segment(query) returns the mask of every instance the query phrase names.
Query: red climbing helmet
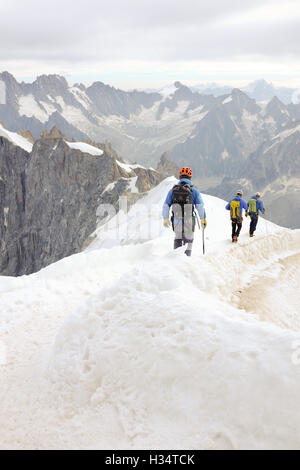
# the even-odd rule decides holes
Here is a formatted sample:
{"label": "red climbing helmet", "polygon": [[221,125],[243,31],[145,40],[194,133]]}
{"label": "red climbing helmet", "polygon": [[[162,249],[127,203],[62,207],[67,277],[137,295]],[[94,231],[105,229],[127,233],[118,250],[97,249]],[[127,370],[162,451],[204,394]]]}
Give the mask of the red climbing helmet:
{"label": "red climbing helmet", "polygon": [[186,176],[187,177],[190,179],[192,178],[192,170],[188,167],[185,167],[181,168],[181,169],[179,173],[180,177],[182,176]]}

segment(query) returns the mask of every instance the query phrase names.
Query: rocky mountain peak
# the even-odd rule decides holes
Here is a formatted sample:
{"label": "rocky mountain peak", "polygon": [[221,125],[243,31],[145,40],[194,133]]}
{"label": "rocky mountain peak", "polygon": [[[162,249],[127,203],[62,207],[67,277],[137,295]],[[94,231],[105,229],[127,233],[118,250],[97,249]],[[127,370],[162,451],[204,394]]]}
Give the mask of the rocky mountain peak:
{"label": "rocky mountain peak", "polygon": [[161,157],[159,162],[157,166],[157,171],[165,176],[173,176],[178,177],[179,173],[179,168],[173,161],[169,160],[168,152],[164,152]]}
{"label": "rocky mountain peak", "polygon": [[0,74],[0,79],[4,81],[5,82],[9,85],[9,84],[13,86],[18,86],[18,82],[16,80],[13,75],[6,71],[5,71],[1,73]]}
{"label": "rocky mountain peak", "polygon": [[23,129],[22,129],[17,133],[21,136],[25,138],[30,142],[33,144],[34,144],[35,140],[31,132],[27,130]]}
{"label": "rocky mountain peak", "polygon": [[42,133],[39,138],[40,139],[65,139],[65,137],[58,128],[54,126],[49,133],[45,130]]}
{"label": "rocky mountain peak", "polygon": [[16,80],[13,75],[6,71],[0,74],[0,80],[5,83],[5,85],[6,104],[9,103],[16,104],[17,102],[18,96],[19,96],[21,92],[21,88],[19,84]]}
{"label": "rocky mountain peak", "polygon": [[49,75],[42,75],[37,77],[36,81],[39,85],[47,87],[47,86],[52,85],[63,85],[66,89],[68,86],[68,84],[65,78],[62,76],[55,74],[51,74]]}
{"label": "rocky mountain peak", "polygon": [[176,86],[176,91],[174,95],[177,99],[188,100],[193,100],[194,93],[193,92],[190,88],[178,81],[177,80],[174,84],[175,88]]}
{"label": "rocky mountain peak", "polygon": [[286,109],[286,106],[281,102],[277,96],[274,96],[268,104],[267,106],[267,110],[275,109],[277,108],[282,109]]}
{"label": "rocky mountain peak", "polygon": [[186,86],[184,85],[179,81],[175,81],[174,84],[175,87],[179,89],[180,88]]}
{"label": "rocky mountain peak", "polygon": [[87,90],[94,91],[111,90],[112,90],[112,87],[109,86],[100,81],[96,81],[98,82],[95,82],[87,88],[89,89]]}
{"label": "rocky mountain peak", "polygon": [[266,114],[271,116],[277,123],[277,129],[278,131],[288,123],[290,119],[290,114],[287,106],[280,101],[277,97],[273,97],[273,98],[268,104],[266,108]]}
{"label": "rocky mountain peak", "polygon": [[169,156],[168,158],[168,153],[166,152],[164,152],[161,157],[160,162],[161,164],[165,164],[168,160]]}
{"label": "rocky mountain peak", "polygon": [[232,90],[231,95],[232,97],[232,101],[240,111],[243,109],[245,109],[251,113],[252,114],[253,114],[259,111],[259,108],[254,99],[251,98],[245,93],[239,89],[236,88]]}
{"label": "rocky mountain peak", "polygon": [[251,102],[251,103],[255,100],[253,100],[245,93],[239,89],[238,88],[234,88],[231,93],[233,100],[235,100],[242,104]]}
{"label": "rocky mountain peak", "polygon": [[40,75],[32,85],[34,89],[37,89],[45,94],[49,94],[53,96],[62,95],[67,91],[69,86],[68,83],[64,77],[57,75]]}
{"label": "rocky mountain peak", "polygon": [[105,153],[109,156],[110,156],[115,159],[117,158],[117,155],[115,151],[112,146],[111,141],[110,143],[107,139],[105,142],[104,149]]}

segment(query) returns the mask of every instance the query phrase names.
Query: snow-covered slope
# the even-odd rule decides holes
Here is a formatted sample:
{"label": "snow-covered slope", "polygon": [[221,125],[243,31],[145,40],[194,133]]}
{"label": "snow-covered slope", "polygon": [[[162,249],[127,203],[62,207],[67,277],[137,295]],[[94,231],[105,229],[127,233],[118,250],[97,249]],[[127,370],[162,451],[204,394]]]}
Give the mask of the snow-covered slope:
{"label": "snow-covered slope", "polygon": [[4,137],[7,139],[16,146],[20,147],[29,153],[32,151],[32,147],[33,147],[32,143],[30,142],[25,138],[16,133],[8,131],[0,124],[0,137]]}
{"label": "snow-covered slope", "polygon": [[100,149],[96,147],[86,143],[82,142],[66,142],[67,145],[72,149],[82,151],[80,152],[91,154],[89,155],[99,156],[103,155],[103,151]]}
{"label": "snow-covered slope", "polygon": [[299,347],[299,273],[300,232],[282,229],[260,218],[256,239],[249,240],[247,219],[239,246],[230,244],[230,223],[224,201],[204,195],[208,221],[206,234],[207,256],[202,255],[201,236],[197,233],[192,259],[185,257],[182,249],[172,251],[172,232],[161,227],[161,206],[166,193],[175,181],[170,177],[152,191],[121,220],[120,234],[117,230],[116,218],[98,229],[93,243],[86,252],[67,258],[33,275],[16,279],[0,278],[1,307],[0,320],[0,339],[7,350],[7,364],[1,366],[0,405],[0,448],[188,448],[193,449],[300,448],[298,399],[300,390]]}

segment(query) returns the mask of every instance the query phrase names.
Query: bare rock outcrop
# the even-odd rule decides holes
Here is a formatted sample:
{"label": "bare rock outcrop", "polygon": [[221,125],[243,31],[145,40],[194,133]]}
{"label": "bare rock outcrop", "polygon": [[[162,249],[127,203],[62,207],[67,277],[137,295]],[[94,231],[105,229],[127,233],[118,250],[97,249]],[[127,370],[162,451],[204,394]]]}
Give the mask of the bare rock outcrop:
{"label": "bare rock outcrop", "polygon": [[167,177],[168,176],[173,176],[178,177],[179,173],[179,168],[177,164],[170,160],[167,152],[166,152],[162,154],[160,161],[157,166],[157,170],[160,174],[161,173]]}
{"label": "bare rock outcrop", "polygon": [[112,204],[117,211],[119,198],[122,194],[127,196],[129,206],[138,200],[144,193],[158,184],[164,177],[156,171],[135,165],[125,165],[118,162],[114,151],[108,142],[97,146],[103,151],[102,155],[94,155],[70,148],[63,135],[56,127],[49,132],[45,131],[36,141],[30,154],[0,136],[0,274],[16,276],[35,272],[48,265],[65,257],[81,251],[98,224],[97,211],[100,204]]}

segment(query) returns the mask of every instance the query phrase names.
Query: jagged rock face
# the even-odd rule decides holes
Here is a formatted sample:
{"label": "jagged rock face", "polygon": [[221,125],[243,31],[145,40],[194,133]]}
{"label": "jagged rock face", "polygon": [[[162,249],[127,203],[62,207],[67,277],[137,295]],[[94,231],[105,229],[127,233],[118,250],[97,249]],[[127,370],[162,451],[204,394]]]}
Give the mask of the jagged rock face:
{"label": "jagged rock face", "polygon": [[62,139],[51,139],[39,139],[34,147],[26,173],[26,222],[24,234],[28,256],[32,262],[24,266],[25,273],[34,272],[46,265],[80,250],[85,239],[95,228],[96,221],[95,216],[100,194],[113,173],[114,161],[106,156],[97,157],[69,149]]}
{"label": "jagged rock face", "polygon": [[[286,137],[285,139],[281,140],[281,138],[275,139],[270,144],[264,145],[257,150],[249,159],[246,165],[249,179],[255,183],[258,187],[262,188],[281,177],[286,177],[291,178],[296,177],[300,178],[300,160],[299,156],[300,142],[300,123],[298,124],[299,130]],[[246,173],[246,167],[243,172]]]}
{"label": "jagged rock face", "polygon": [[[129,205],[137,200],[141,194],[156,185],[163,178],[156,171],[138,168],[129,172],[117,164],[115,157],[104,152],[105,148],[114,153],[109,144],[103,145],[104,155],[94,156],[69,147],[56,129],[50,134],[45,134],[35,142],[32,153],[28,154],[0,137],[0,193],[2,210],[0,220],[1,240],[0,271],[2,275],[19,275],[32,273],[62,258],[80,251],[91,233],[96,229],[97,219],[98,204],[110,202],[118,210],[119,195],[129,195]],[[105,194],[105,189],[111,182],[118,182],[111,194]],[[136,177],[136,193],[130,194],[130,183]]]}
{"label": "jagged rock face", "polygon": [[274,222],[290,228],[300,228],[300,215],[299,211],[300,203],[300,130],[300,123],[294,125],[295,126],[280,133],[278,138],[273,139],[271,144],[262,146],[258,151],[249,158],[248,171],[248,175],[253,187],[257,188],[263,193],[268,212]]}
{"label": "jagged rock face", "polygon": [[20,135],[30,142],[30,143],[34,144],[35,140],[33,137],[32,133],[31,132],[27,130],[22,129],[17,133]]}
{"label": "jagged rock face", "polygon": [[25,88],[27,85],[29,92],[33,87],[37,97],[43,99],[45,94],[45,90],[52,96],[59,96],[64,94],[68,88],[68,84],[65,78],[61,76],[57,75],[42,75],[37,78],[32,87],[29,85],[24,84]]}
{"label": "jagged rock face", "polygon": [[162,181],[163,177],[164,176],[160,174],[155,171],[156,170],[152,171],[147,169],[140,168],[138,168],[134,170],[136,175],[138,176],[137,180],[136,185],[140,193],[144,193],[147,192],[154,187],[160,182]]}
{"label": "jagged rock face", "polygon": [[0,271],[7,275],[17,273],[21,268],[20,260],[23,240],[21,234],[23,229],[25,217],[26,185],[25,182],[25,173],[30,158],[29,154],[20,148],[15,146],[3,137],[0,137]]}
{"label": "jagged rock face", "polygon": [[198,93],[193,92],[193,91],[179,82],[175,82],[176,91],[169,97],[160,104],[156,115],[156,119],[160,120],[163,115],[165,111],[174,112],[180,102],[186,102],[188,105],[184,113],[187,114],[194,109],[202,107],[202,111],[208,110],[215,105],[217,101],[214,97],[205,95],[201,95]]}
{"label": "jagged rock face", "polygon": [[168,176],[174,176],[178,178],[179,173],[180,169],[175,163],[170,160],[167,152],[165,152],[161,157],[160,161],[157,167],[157,172],[161,173],[167,177]]}
{"label": "jagged rock face", "polygon": [[161,99],[160,95],[156,93],[150,94],[135,91],[133,92],[127,92],[111,87],[100,82],[96,82],[89,87],[86,91],[87,95],[93,104],[92,108],[95,113],[102,114],[106,116],[113,115],[124,116],[125,118],[129,118],[131,113],[135,113],[140,110],[142,105],[146,107],[151,107],[157,100]]}
{"label": "jagged rock face", "polygon": [[202,177],[221,176],[233,174],[237,175],[240,167],[251,152],[255,151],[262,142],[270,137],[270,130],[263,127],[263,119],[260,115],[260,108],[253,100],[239,90],[233,90],[231,96],[226,98],[222,97],[218,102],[197,125],[192,135],[184,142],[177,145],[169,152],[171,159],[181,166],[186,165],[192,166],[195,177]]}

